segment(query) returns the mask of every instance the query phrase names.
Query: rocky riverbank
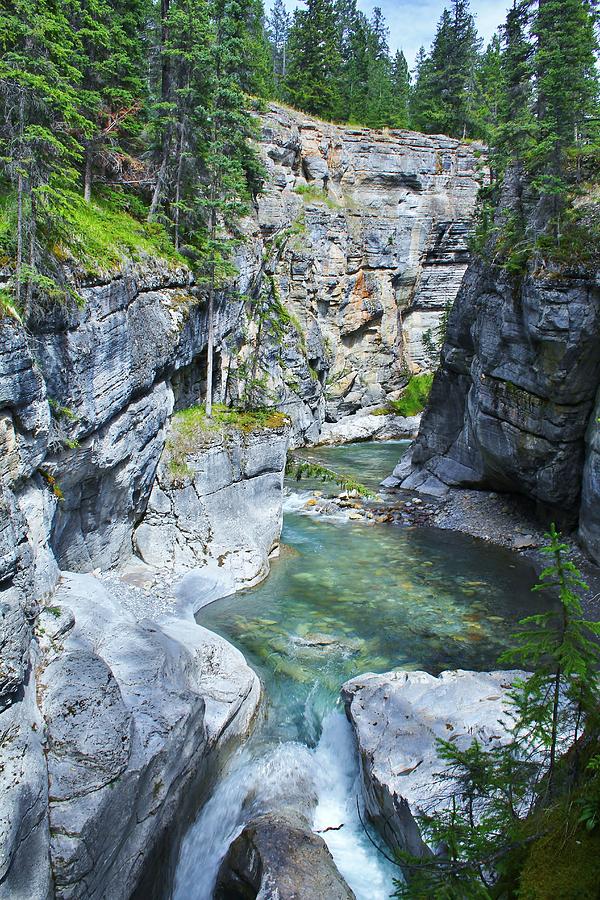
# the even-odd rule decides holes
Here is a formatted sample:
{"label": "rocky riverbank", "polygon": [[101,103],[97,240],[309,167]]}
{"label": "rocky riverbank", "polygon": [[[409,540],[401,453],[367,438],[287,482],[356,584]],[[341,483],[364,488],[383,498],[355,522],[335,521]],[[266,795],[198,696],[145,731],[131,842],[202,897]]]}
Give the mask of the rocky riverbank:
{"label": "rocky riverbank", "polygon": [[361,768],[363,798],[367,815],[392,849],[404,850],[416,856],[423,856],[431,852],[423,840],[418,821],[419,817],[447,807],[451,793],[448,784],[438,777],[445,766],[438,756],[437,739],[451,740],[464,750],[475,738],[487,749],[509,739],[510,723],[508,696],[512,682],[523,673],[514,671],[481,673],[459,670],[444,672],[437,677],[425,672],[396,671],[382,674],[365,674],[342,685],[342,696],[356,739]]}

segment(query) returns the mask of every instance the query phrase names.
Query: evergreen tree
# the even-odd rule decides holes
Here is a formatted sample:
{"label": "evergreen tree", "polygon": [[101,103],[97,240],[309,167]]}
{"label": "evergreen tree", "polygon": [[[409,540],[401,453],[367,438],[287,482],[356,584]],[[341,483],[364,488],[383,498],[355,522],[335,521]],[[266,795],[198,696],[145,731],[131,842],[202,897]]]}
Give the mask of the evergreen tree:
{"label": "evergreen tree", "polygon": [[409,104],[411,88],[410,74],[407,62],[403,52],[399,49],[396,53],[394,58],[391,77],[392,77],[393,95],[392,125],[397,128],[407,128],[409,125],[410,117]]}
{"label": "evergreen tree", "polygon": [[[413,75],[413,86],[410,97],[409,104],[411,126],[417,130],[431,133],[436,130],[441,130],[437,126],[442,118],[441,100],[438,94],[434,79],[434,70],[432,57],[426,53],[425,48],[421,47],[416,57]],[[447,17],[447,11],[443,15]]]}
{"label": "evergreen tree", "polygon": [[598,112],[598,76],[596,55],[598,48],[595,31],[595,14],[588,0],[539,0],[536,14],[533,19],[532,32],[536,42],[534,60],[538,132],[535,146],[531,147],[529,154],[530,169],[535,177],[535,185],[548,201],[548,213],[556,222],[556,236],[560,236],[559,216],[563,205],[566,186],[567,153],[572,148],[578,148],[590,133],[592,123]]}
{"label": "evergreen tree", "polygon": [[533,87],[533,72],[532,67],[533,47],[528,34],[530,16],[531,0],[515,0],[513,6],[508,12],[505,25],[502,30],[501,81],[498,128],[492,143],[493,158],[500,176],[504,171],[509,161],[513,161],[520,165],[534,135],[534,126],[532,105]]}
{"label": "evergreen tree", "polygon": [[452,0],[451,8],[444,10],[440,19],[430,54],[426,56],[424,51],[419,53],[415,75],[415,86],[411,102],[411,112],[414,126],[431,133],[440,132],[457,137],[473,136],[476,132],[475,101],[476,74],[480,44],[473,17],[469,9],[468,0]]}
{"label": "evergreen tree", "polygon": [[234,248],[238,221],[247,211],[247,203],[251,195],[257,193],[262,183],[262,171],[255,153],[247,142],[256,129],[241,84],[250,83],[253,61],[247,57],[248,5],[242,0],[212,0],[215,32],[211,66],[212,80],[206,109],[208,126],[203,157],[206,171],[197,200],[198,205],[205,213],[207,231],[202,263],[202,268],[208,291],[207,314],[208,326],[207,361],[206,416],[212,416],[214,347],[214,311],[216,294],[226,275],[233,274],[229,259]]}
{"label": "evergreen tree", "polygon": [[392,124],[394,100],[392,76],[392,64],[390,59],[388,42],[389,30],[386,25],[380,7],[375,7],[370,25],[368,37],[368,70],[366,108],[364,120],[364,124],[370,127],[379,128]]}
{"label": "evergreen tree", "polygon": [[[600,703],[600,645],[600,624],[584,617],[579,591],[587,589],[576,566],[567,558],[568,549],[552,524],[543,552],[549,557],[549,565],[541,572],[534,591],[556,590],[559,605],[545,613],[522,619],[520,631],[514,636],[515,648],[502,656],[501,663],[526,667],[533,674],[516,682],[510,697],[513,709],[506,714],[513,724],[508,742],[488,750],[475,740],[465,749],[450,741],[438,741],[438,752],[446,767],[440,775],[440,786],[452,783],[451,804],[421,821],[426,839],[440,851],[435,857],[420,859],[401,853],[402,862],[410,867],[410,881],[397,884],[395,896],[406,900],[427,897],[461,898],[487,898],[506,895],[506,890],[496,890],[503,863],[509,855],[524,851],[532,835],[528,817],[554,803],[560,790],[566,795],[568,807],[581,770],[580,745],[584,733],[590,742],[597,741]],[[564,762],[558,785],[559,756]],[[597,815],[598,803],[591,810],[591,816]]]}
{"label": "evergreen tree", "polygon": [[339,0],[336,4],[336,13],[338,29],[338,44],[340,48],[341,66],[340,73],[341,113],[343,120],[354,123],[365,123],[367,111],[367,90],[371,57],[370,34],[370,27],[366,16],[357,9],[356,0]]}
{"label": "evergreen tree", "polygon": [[500,33],[496,33],[493,37],[480,59],[476,72],[474,100],[474,133],[483,138],[489,148],[493,144],[500,121],[503,92],[502,51]]}
{"label": "evergreen tree", "polygon": [[307,0],[307,10],[296,10],[290,31],[288,72],[284,84],[284,94],[287,101],[298,108],[323,118],[336,120],[340,118],[341,108],[340,77],[341,61],[334,5],[333,0]]}
{"label": "evergreen tree", "polygon": [[283,0],[275,0],[272,11],[267,21],[267,29],[271,50],[274,75],[278,93],[280,92],[281,82],[285,79],[287,72],[289,34],[291,25],[291,17],[286,8]]}
{"label": "evergreen tree", "polygon": [[110,0],[79,0],[69,6],[69,25],[75,40],[81,79],[78,89],[82,114],[94,127],[80,137],[85,150],[84,181],[84,198],[90,201],[94,165],[97,158],[110,143],[115,153],[119,151],[119,140],[127,131],[137,126],[137,116],[145,96],[144,68],[146,56],[144,42],[144,29],[148,12],[145,0],[123,0],[117,16]]}
{"label": "evergreen tree", "polygon": [[44,253],[43,232],[49,233],[65,206],[64,189],[76,182],[81,149],[73,134],[89,134],[92,124],[81,115],[78,91],[82,76],[76,64],[80,58],[63,4],[54,0],[16,0],[0,10],[0,31],[3,55],[0,60],[0,158],[3,174],[13,188],[15,197],[14,292],[17,309],[27,317],[35,289],[52,293],[55,289],[54,282],[44,277],[39,264]]}

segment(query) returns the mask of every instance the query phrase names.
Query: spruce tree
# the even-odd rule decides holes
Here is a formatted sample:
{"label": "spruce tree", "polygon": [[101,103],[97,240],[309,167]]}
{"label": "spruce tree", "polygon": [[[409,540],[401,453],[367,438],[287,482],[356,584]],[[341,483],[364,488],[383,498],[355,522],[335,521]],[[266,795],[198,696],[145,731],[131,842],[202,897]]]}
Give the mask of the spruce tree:
{"label": "spruce tree", "polygon": [[286,100],[301,110],[328,119],[339,120],[341,111],[340,77],[341,61],[333,0],[307,0],[307,10],[296,10],[290,32],[288,72],[284,84],[284,95]]}
{"label": "spruce tree", "polygon": [[288,43],[291,24],[291,17],[286,8],[283,0],[275,0],[271,13],[267,20],[267,32],[271,49],[273,69],[277,93],[281,93],[281,84],[287,73],[288,51]]}
{"label": "spruce tree", "polygon": [[585,0],[539,0],[537,11],[532,23],[532,32],[535,39],[534,63],[536,94],[536,113],[538,128],[535,145],[529,150],[529,165],[535,179],[535,186],[546,199],[548,214],[554,221],[556,238],[560,238],[560,215],[565,201],[567,154],[570,149],[579,147],[589,134],[598,113],[598,87],[597,54],[598,46],[595,31],[595,14],[590,3]]}
{"label": "spruce tree", "polygon": [[121,138],[138,128],[138,116],[145,98],[145,58],[144,32],[148,10],[146,0],[123,0],[116,15],[110,0],[78,0],[69,7],[69,24],[76,46],[78,66],[81,72],[81,80],[78,89],[82,113],[93,127],[80,137],[85,150],[84,175],[84,198],[90,201],[94,166],[97,158],[110,147],[113,155],[119,154]]}
{"label": "spruce tree", "polygon": [[35,290],[52,293],[55,289],[54,283],[43,275],[40,263],[45,251],[44,231],[47,237],[66,206],[64,190],[76,182],[81,148],[74,136],[89,133],[92,125],[81,115],[78,90],[82,76],[78,65],[78,48],[62,3],[52,0],[42,3],[36,0],[17,0],[0,10],[0,30],[3,51],[0,61],[0,160],[3,172],[13,189],[15,198],[14,289],[17,310],[28,316]]}
{"label": "spruce tree", "polygon": [[414,90],[411,102],[411,112],[415,126],[430,133],[441,132],[456,137],[473,136],[476,130],[475,101],[476,74],[480,44],[473,17],[469,8],[468,0],[452,0],[451,8],[444,10],[440,19],[430,54],[420,53],[417,59]]}
{"label": "spruce tree", "polygon": [[368,127],[379,128],[393,124],[393,109],[394,101],[392,75],[392,66],[389,54],[388,36],[389,32],[380,7],[375,7],[370,24],[368,39],[368,70],[366,108],[364,122]]}
{"label": "spruce tree", "polygon": [[409,104],[411,88],[410,73],[406,59],[402,50],[396,52],[393,63],[391,76],[393,89],[392,125],[397,128],[408,128],[410,119]]}

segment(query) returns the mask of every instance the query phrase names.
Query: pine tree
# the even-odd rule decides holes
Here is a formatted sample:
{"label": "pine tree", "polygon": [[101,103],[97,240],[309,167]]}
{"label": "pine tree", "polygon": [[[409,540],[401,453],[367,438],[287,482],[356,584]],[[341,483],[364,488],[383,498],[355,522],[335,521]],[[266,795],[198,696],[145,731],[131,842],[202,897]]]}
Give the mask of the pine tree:
{"label": "pine tree", "polygon": [[254,133],[254,122],[249,110],[248,100],[240,85],[250,82],[253,61],[247,57],[248,7],[242,0],[213,0],[214,32],[211,69],[212,79],[206,111],[208,124],[204,155],[206,174],[197,202],[205,213],[207,230],[202,269],[207,286],[207,366],[206,415],[211,418],[213,405],[214,317],[216,295],[226,275],[233,273],[229,260],[235,245],[234,237],[239,218],[247,212],[247,203],[251,195],[260,189],[262,172],[255,153],[247,141]]}
{"label": "pine tree", "polygon": [[508,12],[506,22],[502,30],[501,87],[498,128],[492,144],[493,159],[500,177],[504,171],[508,163],[513,162],[520,166],[535,134],[532,104],[533,88],[533,70],[532,66],[533,46],[529,38],[529,28],[531,0],[518,0]]}
{"label": "pine tree", "polygon": [[336,4],[336,12],[338,27],[338,42],[341,60],[340,76],[341,116],[345,121],[360,124],[365,123],[367,112],[367,89],[371,58],[370,26],[365,15],[357,9],[356,0],[339,0]]}
{"label": "pine tree", "polygon": [[440,19],[430,54],[419,53],[415,76],[415,86],[411,103],[412,115],[415,126],[430,133],[441,132],[457,137],[472,136],[476,130],[474,109],[475,105],[476,74],[480,44],[473,17],[469,8],[468,0],[452,0],[451,8],[444,10]]}
{"label": "pine tree", "polygon": [[328,119],[340,119],[341,107],[340,81],[341,61],[333,0],[307,0],[307,10],[296,10],[290,32],[288,70],[284,85],[284,95],[287,101],[306,112]]}
{"label": "pine tree", "polygon": [[367,43],[368,51],[368,69],[366,107],[364,124],[370,127],[379,128],[392,124],[394,99],[392,76],[392,66],[389,54],[388,36],[389,32],[380,7],[375,7],[370,24]]}
{"label": "pine tree", "polygon": [[275,0],[272,11],[267,21],[267,32],[271,48],[273,69],[278,95],[281,90],[281,82],[285,79],[287,72],[289,34],[291,25],[291,17],[286,8],[283,0]]}
{"label": "pine tree", "polygon": [[43,231],[49,234],[64,205],[64,189],[74,184],[77,178],[76,166],[82,150],[73,135],[88,133],[92,125],[80,114],[78,90],[82,75],[74,62],[78,61],[77,47],[63,5],[52,0],[42,3],[37,0],[16,0],[0,10],[0,30],[3,51],[0,61],[0,110],[2,117],[0,128],[0,160],[4,174],[13,188],[15,197],[14,292],[17,309],[28,317],[35,289],[51,294],[56,288],[53,281],[43,276],[39,263],[44,251]]}
{"label": "pine tree", "polygon": [[145,97],[144,65],[145,61],[144,30],[148,11],[145,0],[123,0],[117,16],[112,4],[106,0],[79,0],[69,7],[69,25],[76,43],[78,67],[81,72],[81,81],[78,87],[82,114],[94,127],[80,138],[85,150],[84,181],[84,197],[88,202],[91,197],[92,180],[95,161],[110,145],[113,154],[118,154],[120,139],[138,125],[137,117]]}
{"label": "pine tree", "polygon": [[[442,796],[452,801],[439,811],[421,818],[424,837],[439,852],[433,857],[417,858],[407,853],[400,854],[400,861],[410,869],[410,881],[397,883],[395,896],[404,900],[420,900],[424,897],[465,898],[486,898],[502,896],[516,885],[504,883],[498,891],[498,879],[507,856],[525,850],[536,824],[529,818],[552,805],[561,789],[571,809],[573,790],[581,773],[580,744],[584,733],[592,744],[598,740],[600,697],[600,623],[584,618],[579,591],[587,589],[576,566],[567,558],[568,549],[552,524],[544,550],[550,563],[541,573],[533,591],[557,591],[558,605],[544,613],[521,620],[513,649],[502,656],[500,663],[523,666],[533,674],[516,682],[510,695],[512,706],[505,719],[513,722],[508,742],[487,750],[476,740],[464,749],[450,741],[438,740],[438,753],[445,767],[438,777]],[[598,803],[579,818],[598,815]],[[558,778],[559,756],[563,759],[561,784]],[[450,796],[445,785],[451,784]]]}
{"label": "pine tree", "polygon": [[548,215],[554,220],[556,237],[560,238],[560,217],[566,190],[566,171],[568,150],[578,147],[589,133],[591,121],[598,116],[598,75],[596,60],[598,46],[594,27],[595,15],[590,4],[584,0],[539,0],[536,14],[533,19],[532,32],[536,42],[534,58],[538,131],[536,144],[529,152],[529,166],[535,177],[535,185],[547,201]]}
{"label": "pine tree", "polygon": [[402,50],[398,50],[395,55],[392,70],[393,102],[393,119],[391,123],[395,128],[408,128],[410,119],[409,105],[411,86],[410,73],[406,59]]}

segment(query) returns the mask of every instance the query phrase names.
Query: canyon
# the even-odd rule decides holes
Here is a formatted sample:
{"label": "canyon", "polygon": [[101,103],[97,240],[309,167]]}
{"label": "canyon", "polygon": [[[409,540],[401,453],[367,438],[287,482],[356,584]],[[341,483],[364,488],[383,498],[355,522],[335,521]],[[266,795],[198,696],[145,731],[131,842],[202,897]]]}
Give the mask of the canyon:
{"label": "canyon", "polygon": [[[184,799],[249,732],[261,694],[256,676],[234,648],[192,623],[192,608],[264,577],[280,540],[282,483],[286,446],[317,442],[324,423],[375,410],[397,397],[409,374],[428,366],[422,335],[434,331],[457,290],[467,265],[466,241],[486,163],[477,147],[446,138],[330,126],[273,105],[261,119],[261,151],[269,178],[252,214],[244,222],[235,280],[221,293],[216,314],[217,397],[229,403],[241,395],[253,358],[264,377],[260,395],[288,416],[289,422],[246,432],[225,428],[194,448],[175,478],[168,465],[178,414],[202,401],[206,375],[207,320],[202,295],[185,266],[142,254],[91,275],[66,262],[65,273],[81,300],[37,310],[26,326],[6,316],[0,322],[0,556],[2,771],[0,897],[128,897],[143,880],[155,853],[180,816]],[[173,577],[197,568],[204,576],[182,602],[173,586]],[[268,326],[260,326],[255,310],[266,309]]]}

